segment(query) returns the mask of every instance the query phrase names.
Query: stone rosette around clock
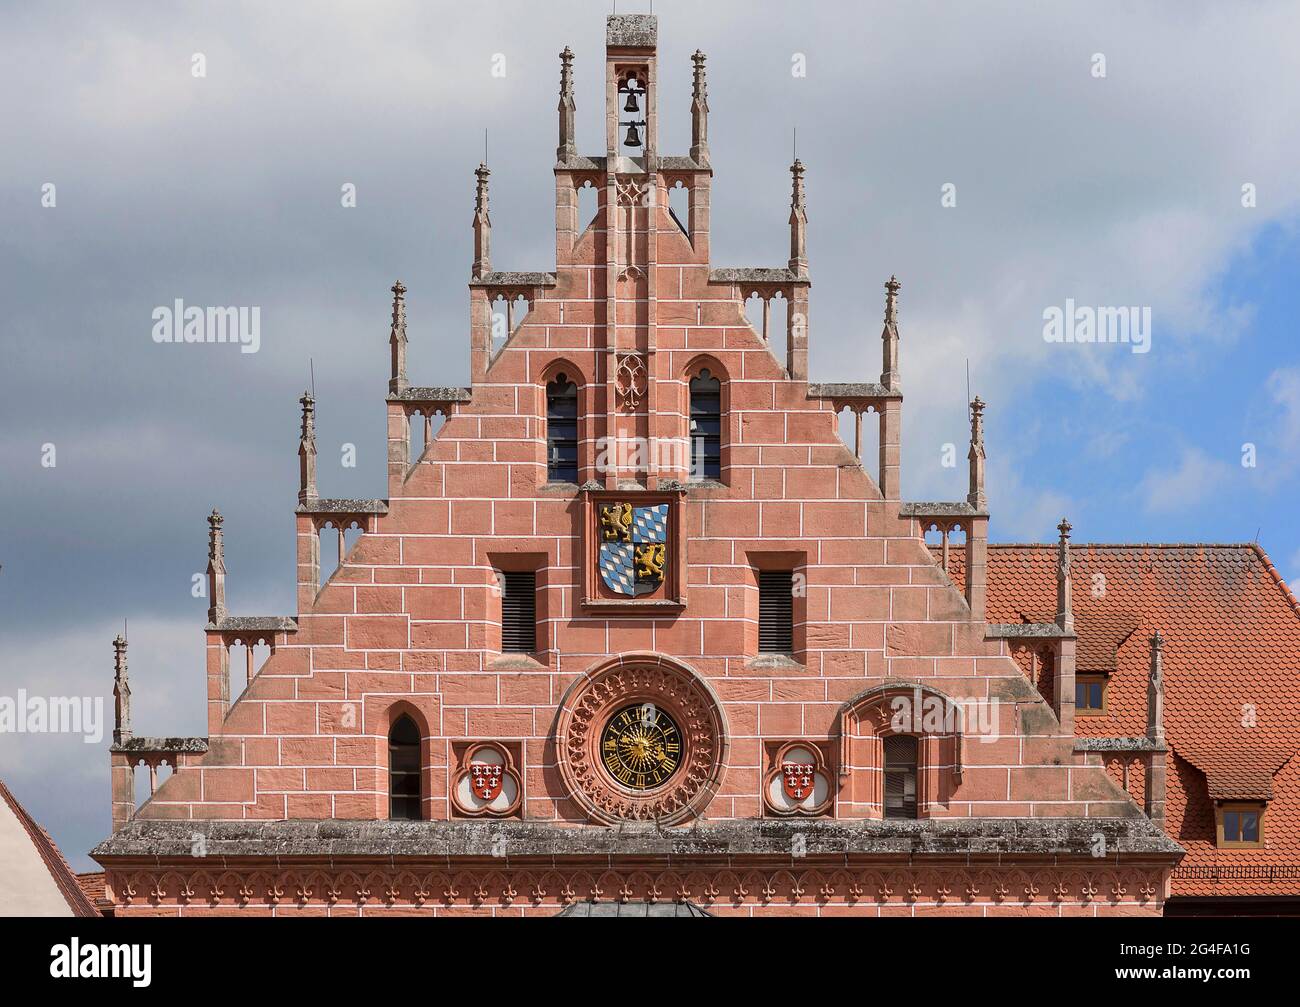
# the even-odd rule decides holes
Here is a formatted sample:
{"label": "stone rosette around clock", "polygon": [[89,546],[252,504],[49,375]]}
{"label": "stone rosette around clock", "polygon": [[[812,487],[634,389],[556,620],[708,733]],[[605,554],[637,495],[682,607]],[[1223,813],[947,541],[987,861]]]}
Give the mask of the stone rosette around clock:
{"label": "stone rosette around clock", "polygon": [[[556,724],[557,765],[568,794],[591,820],[608,825],[626,821],[652,821],[671,826],[698,816],[718,791],[725,766],[728,744],[723,712],[710,687],[687,666],[656,654],[624,654],[588,672],[572,684],[563,699]],[[651,771],[629,778],[623,762],[606,763],[606,746],[613,750],[625,735],[633,745],[660,746],[658,755],[669,769],[659,778]],[[680,753],[661,751],[674,738],[680,738]]]}

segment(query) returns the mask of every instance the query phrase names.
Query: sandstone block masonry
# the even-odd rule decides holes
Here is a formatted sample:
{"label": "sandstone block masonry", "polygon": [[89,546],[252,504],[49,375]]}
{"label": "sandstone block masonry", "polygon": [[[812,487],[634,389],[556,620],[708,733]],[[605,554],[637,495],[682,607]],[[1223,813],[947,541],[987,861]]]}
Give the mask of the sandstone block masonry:
{"label": "sandstone block masonry", "polygon": [[[1035,630],[1053,647],[1055,689],[1043,694],[1010,655],[1015,635],[986,624],[983,402],[973,405],[970,498],[953,504],[900,501],[900,283],[888,280],[879,381],[812,383],[805,166],[791,165],[790,261],[777,268],[715,269],[709,257],[711,168],[704,54],[695,54],[689,155],[660,153],[656,18],[611,16],[605,60],[607,148],[583,157],[574,145],[573,53],[561,53],[555,272],[493,272],[488,166],[477,168],[469,313],[470,388],[411,385],[406,374],[406,287],[393,285],[387,493],[382,501],[321,498],[316,483],[313,400],[304,395],[296,521],[298,612],[291,618],[228,615],[221,516],[210,519],[207,739],[133,739],[129,725],[113,750],[115,836],[97,850],[115,900],[128,912],[548,912],[575,900],[675,898],[734,912],[1158,912],[1178,851],[1099,765],[1074,749],[1069,553],[1063,528],[1060,618]],[[667,784],[644,787],[610,776],[598,745],[624,704],[655,705],[681,734]],[[605,575],[620,542],[607,508],[654,517],[626,546],[663,545],[636,561],[637,593],[621,594]],[[777,654],[761,647],[763,573],[791,574],[790,645]],[[418,822],[394,823],[397,722],[415,723]],[[886,741],[898,734],[915,740],[909,822],[889,817]],[[503,596],[517,573],[534,575],[535,643],[524,652],[509,644]],[[930,527],[966,537],[965,579],[956,584],[923,541]],[[133,764],[176,767],[137,811],[130,790]],[[856,838],[848,862],[814,843],[813,862],[793,839],[801,830]],[[807,765],[811,798],[782,796],[784,764]],[[321,539],[337,535],[342,561],[321,583]],[[862,458],[861,424],[879,420],[879,457]],[[594,217],[578,219],[579,190],[596,190]],[[856,433],[850,449],[838,433],[845,409]],[[671,209],[673,190],[686,190],[685,220]],[[248,656],[262,643],[271,654],[258,668]],[[745,313],[757,296],[762,321]],[[716,472],[699,460],[716,450]]]}

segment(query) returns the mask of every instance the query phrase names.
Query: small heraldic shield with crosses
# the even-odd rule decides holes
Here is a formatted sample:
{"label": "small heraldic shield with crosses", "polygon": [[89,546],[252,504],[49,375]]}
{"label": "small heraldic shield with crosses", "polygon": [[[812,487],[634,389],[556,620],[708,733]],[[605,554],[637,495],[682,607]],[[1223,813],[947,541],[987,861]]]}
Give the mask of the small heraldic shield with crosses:
{"label": "small heraldic shield with crosses", "polygon": [[666,571],[669,505],[637,506],[624,502],[601,505],[599,509],[600,544],[598,562],[602,578],[607,587],[618,594],[637,596],[652,593],[663,583]]}
{"label": "small heraldic shield with crosses", "polygon": [[476,797],[487,802],[493,801],[501,793],[503,781],[504,765],[475,761],[471,761],[470,766],[471,786]]}
{"label": "small heraldic shield with crosses", "polygon": [[782,761],[782,774],[784,791],[787,797],[795,801],[803,801],[813,792],[816,765],[809,763]]}

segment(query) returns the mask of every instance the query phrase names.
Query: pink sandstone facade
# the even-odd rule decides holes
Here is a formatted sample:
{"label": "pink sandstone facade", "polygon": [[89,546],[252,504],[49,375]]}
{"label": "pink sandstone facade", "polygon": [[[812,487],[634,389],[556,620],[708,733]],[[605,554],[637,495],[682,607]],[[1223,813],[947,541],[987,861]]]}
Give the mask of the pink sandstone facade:
{"label": "pink sandstone facade", "polygon": [[[655,19],[637,15],[609,18],[605,155],[579,156],[573,143],[572,53],[562,54],[554,274],[492,271],[487,168],[479,166],[470,293],[471,388],[421,387],[407,383],[404,287],[394,285],[386,500],[335,500],[317,494],[312,399],[304,396],[297,540],[298,613],[292,617],[235,617],[226,612],[221,516],[210,519],[207,739],[137,738],[130,729],[125,643],[118,645],[118,726],[113,755],[113,835],[95,851],[118,915],[548,914],[585,902],[695,906],[716,914],[1160,915],[1182,849],[1163,833],[1165,746],[1154,742],[1136,754],[1146,784],[1135,800],[1095,753],[1075,748],[1075,632],[1067,524],[1055,555],[1057,612],[1044,623],[988,623],[982,402],[972,408],[970,497],[957,504],[901,502],[898,282],[887,282],[879,382],[809,383],[809,281],[803,165],[793,164],[789,262],[780,268],[714,269],[709,257],[710,168],[703,55],[696,53],[691,150],[682,157],[659,153]],[[692,379],[720,382],[716,475],[693,469]],[[548,413],[548,387],[576,386],[576,478],[556,479]],[[764,572],[789,576],[789,647],[761,647],[760,616]],[[514,573],[534,576],[535,643],[521,652],[503,631]],[[862,458],[840,440],[839,413],[879,416],[879,461]],[[924,542],[930,527],[965,532],[960,578]],[[362,533],[321,586],[320,538],[354,526]],[[407,806],[398,797],[398,721],[417,728]],[[132,791],[134,765],[176,767],[137,811]],[[1045,690],[1012,655],[1027,640],[1051,657],[1052,677]],[[779,360],[765,320],[785,306],[786,352]],[[579,220],[577,191],[590,184],[599,198],[594,220]],[[262,667],[235,670],[252,643],[272,648]],[[494,304],[509,304],[504,345],[493,345]],[[688,220],[670,212],[670,189],[688,190]],[[750,325],[744,300],[763,298],[765,324]],[[886,763],[910,744],[914,762],[899,773]]]}

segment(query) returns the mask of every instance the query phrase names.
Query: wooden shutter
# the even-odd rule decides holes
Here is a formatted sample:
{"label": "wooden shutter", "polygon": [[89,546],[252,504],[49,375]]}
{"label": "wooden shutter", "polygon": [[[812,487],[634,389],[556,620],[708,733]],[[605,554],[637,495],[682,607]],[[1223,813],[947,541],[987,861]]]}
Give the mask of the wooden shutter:
{"label": "wooden shutter", "polygon": [[536,649],[536,575],[534,571],[508,571],[503,573],[502,622],[502,652],[533,653]]}
{"label": "wooden shutter", "polygon": [[793,654],[793,574],[789,571],[759,571],[759,653]]}

